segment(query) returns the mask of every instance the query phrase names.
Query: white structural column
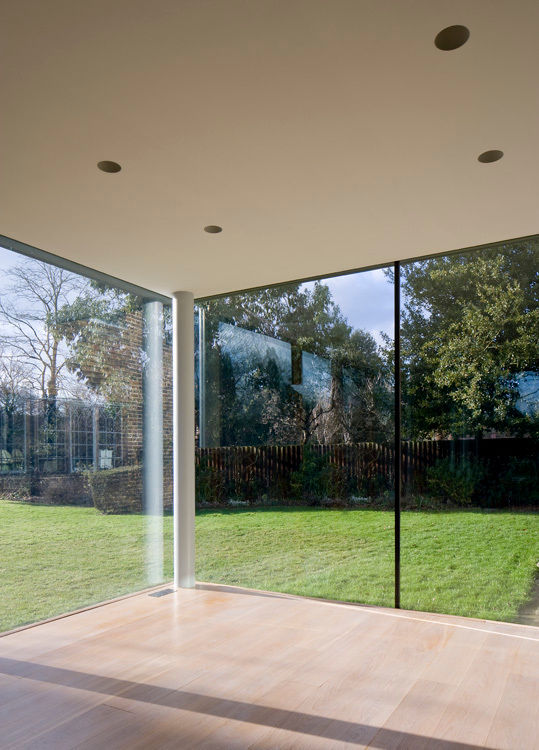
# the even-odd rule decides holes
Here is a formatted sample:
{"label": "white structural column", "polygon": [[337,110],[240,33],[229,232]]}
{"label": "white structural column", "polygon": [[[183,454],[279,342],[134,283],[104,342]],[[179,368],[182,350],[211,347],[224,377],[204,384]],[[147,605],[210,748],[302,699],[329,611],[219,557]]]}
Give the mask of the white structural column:
{"label": "white structural column", "polygon": [[195,400],[194,383],[194,298],[192,293],[183,291],[173,293],[173,455],[174,567],[174,587],[190,588],[195,586],[195,572],[194,568],[195,556],[195,478],[194,413]]}

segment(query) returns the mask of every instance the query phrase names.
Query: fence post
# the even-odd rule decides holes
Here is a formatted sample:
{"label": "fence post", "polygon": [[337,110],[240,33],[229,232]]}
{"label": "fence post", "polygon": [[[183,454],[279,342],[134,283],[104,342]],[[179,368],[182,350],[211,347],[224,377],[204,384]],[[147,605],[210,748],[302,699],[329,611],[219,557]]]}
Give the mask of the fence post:
{"label": "fence post", "polygon": [[99,415],[98,406],[94,404],[92,408],[92,437],[93,459],[93,470],[96,471],[98,470],[98,455],[99,433]]}
{"label": "fence post", "polygon": [[23,403],[24,404],[23,409],[24,438],[24,450],[23,469],[24,473],[28,473],[28,423],[29,419],[28,414],[28,400],[25,399]]}
{"label": "fence post", "polygon": [[68,472],[72,474],[74,470],[73,461],[73,433],[72,410],[73,403],[69,402],[65,405],[68,410],[68,418],[67,422],[68,426],[67,428],[68,432]]}

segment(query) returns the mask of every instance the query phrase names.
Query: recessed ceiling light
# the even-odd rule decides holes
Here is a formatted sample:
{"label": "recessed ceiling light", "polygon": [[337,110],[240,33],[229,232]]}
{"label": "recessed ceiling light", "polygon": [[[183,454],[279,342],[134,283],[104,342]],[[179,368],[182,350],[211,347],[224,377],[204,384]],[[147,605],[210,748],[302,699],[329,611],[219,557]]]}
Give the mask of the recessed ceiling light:
{"label": "recessed ceiling light", "polygon": [[482,163],[491,163],[495,162],[499,160],[503,157],[504,153],[500,150],[489,150],[482,153],[478,156],[478,161]]}
{"label": "recessed ceiling light", "polygon": [[204,226],[204,231],[208,233],[214,234],[222,232],[222,227],[217,225],[209,225],[205,227]]}
{"label": "recessed ceiling light", "polygon": [[469,40],[470,32],[468,28],[462,25],[453,25],[443,29],[436,35],[434,43],[437,48],[443,51],[449,51],[457,49],[462,46]]}
{"label": "recessed ceiling light", "polygon": [[122,170],[121,165],[113,161],[105,160],[97,163],[97,167],[102,171],[108,173],[116,173]]}

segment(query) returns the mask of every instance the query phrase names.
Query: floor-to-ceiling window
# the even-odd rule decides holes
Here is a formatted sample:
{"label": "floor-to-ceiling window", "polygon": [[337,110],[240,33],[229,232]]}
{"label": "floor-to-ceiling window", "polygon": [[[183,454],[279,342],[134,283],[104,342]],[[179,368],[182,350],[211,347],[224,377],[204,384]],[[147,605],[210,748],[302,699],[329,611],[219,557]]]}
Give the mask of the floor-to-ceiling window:
{"label": "floor-to-ceiling window", "polygon": [[[539,476],[537,457],[539,406],[538,240],[527,239],[400,264],[400,323],[395,341],[394,268],[389,267],[198,301],[195,317],[197,579],[392,607],[395,594],[395,564],[400,572],[400,605],[406,608],[538,624]],[[15,251],[16,243],[6,242],[0,253],[0,630],[46,618],[170,579],[172,543],[171,315],[168,303],[157,295],[82,274]],[[395,376],[402,387],[401,419],[395,419]],[[402,514],[395,514],[395,476],[402,491]],[[394,556],[396,519],[400,518],[400,555]],[[401,462],[396,473],[395,436],[399,425]],[[402,356],[395,361],[396,339]]]}
{"label": "floor-to-ceiling window", "polygon": [[381,269],[299,284],[293,284],[202,301],[197,310],[197,555],[197,579],[345,600],[393,605],[393,363],[393,286],[391,276]]}
{"label": "floor-to-ceiling window", "polygon": [[117,287],[16,252],[7,241],[0,255],[0,631],[36,621],[162,582],[171,576],[170,552],[172,487],[171,482],[171,370],[170,309],[158,297]]}
{"label": "floor-to-ceiling window", "polygon": [[[400,607],[538,624],[539,596],[536,579],[539,548],[537,433],[539,413],[538,242],[534,238],[399,264],[398,306],[400,359],[395,363],[393,267],[210,299],[199,303],[195,324],[197,344],[197,577],[205,580],[375,604],[393,605],[396,580],[400,582]],[[395,456],[395,376],[401,384],[399,456]],[[401,489],[401,513],[395,507],[395,466]],[[395,528],[400,525],[400,553],[394,561]]]}
{"label": "floor-to-ceiling window", "polygon": [[402,518],[402,607],[502,620],[519,620],[539,625],[539,590],[534,582],[539,556],[539,470],[537,457],[539,417],[539,241],[525,240],[401,264],[402,288],[401,338],[402,358],[403,513]]}

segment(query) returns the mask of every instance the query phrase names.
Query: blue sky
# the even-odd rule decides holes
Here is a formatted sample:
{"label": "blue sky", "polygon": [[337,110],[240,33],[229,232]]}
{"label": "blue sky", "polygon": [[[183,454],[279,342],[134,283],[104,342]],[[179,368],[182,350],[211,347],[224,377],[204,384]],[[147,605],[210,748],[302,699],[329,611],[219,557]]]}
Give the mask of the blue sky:
{"label": "blue sky", "polygon": [[[330,289],[334,300],[341,310],[344,316],[354,328],[366,330],[375,338],[378,343],[382,343],[381,332],[393,335],[394,320],[393,295],[393,285],[386,277],[383,270],[377,269],[322,280]],[[305,286],[312,287],[315,282],[308,282]]]}

